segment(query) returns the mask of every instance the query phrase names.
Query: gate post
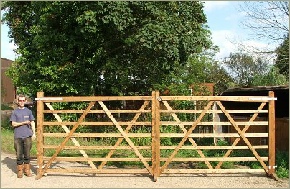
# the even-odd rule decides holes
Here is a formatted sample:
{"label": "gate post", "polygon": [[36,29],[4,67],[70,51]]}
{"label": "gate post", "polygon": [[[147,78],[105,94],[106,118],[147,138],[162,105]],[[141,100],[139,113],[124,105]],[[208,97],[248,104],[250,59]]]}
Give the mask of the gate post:
{"label": "gate post", "polygon": [[160,174],[160,128],[159,130],[160,124],[160,111],[159,113],[160,104],[158,100],[156,99],[159,99],[159,91],[152,91],[152,131],[151,135],[152,137],[152,142],[151,146],[152,150],[152,166],[154,182],[158,181],[157,180],[157,178]]}
{"label": "gate post", "polygon": [[269,101],[268,121],[269,127],[269,139],[268,144],[269,148],[268,161],[269,167],[268,172],[268,176],[275,176],[273,175],[275,172],[275,155],[276,157],[275,150],[276,147],[275,142],[275,106],[274,93],[273,91],[269,91],[268,96],[273,99]]}
{"label": "gate post", "polygon": [[[37,171],[36,180],[41,178],[43,174],[43,152],[44,154],[43,145],[43,124],[44,118],[43,114],[44,106],[44,102],[41,100],[37,100],[37,167],[38,167]],[[37,92],[37,98],[45,97],[44,96],[44,92]]]}

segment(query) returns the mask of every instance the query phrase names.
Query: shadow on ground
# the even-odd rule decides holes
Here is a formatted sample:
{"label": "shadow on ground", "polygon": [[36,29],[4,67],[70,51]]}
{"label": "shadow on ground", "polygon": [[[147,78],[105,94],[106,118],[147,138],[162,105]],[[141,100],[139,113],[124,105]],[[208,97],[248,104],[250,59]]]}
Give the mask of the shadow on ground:
{"label": "shadow on ground", "polygon": [[[5,157],[4,160],[0,161],[4,164],[11,170],[16,174],[17,172],[16,158],[12,157]],[[37,171],[37,170],[35,166],[31,165],[31,170],[35,175]]]}

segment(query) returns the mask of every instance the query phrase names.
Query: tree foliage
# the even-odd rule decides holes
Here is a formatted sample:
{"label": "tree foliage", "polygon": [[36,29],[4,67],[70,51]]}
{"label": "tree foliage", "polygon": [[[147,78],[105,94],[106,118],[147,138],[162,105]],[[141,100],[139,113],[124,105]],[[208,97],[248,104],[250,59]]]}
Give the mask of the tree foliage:
{"label": "tree foliage", "polygon": [[184,66],[176,66],[174,72],[171,72],[171,76],[167,78],[168,80],[164,82],[163,86],[156,86],[164,91],[169,91],[171,95],[183,95],[181,94],[191,95],[190,87],[193,87],[193,90],[199,91],[203,91],[203,87],[202,87],[204,83],[214,83],[214,96],[219,94],[228,88],[229,88],[229,84],[233,82],[233,80],[231,77],[221,65],[219,65],[217,61],[213,60],[213,56],[203,55],[191,56],[188,60],[187,64]]}
{"label": "tree foliage", "polygon": [[185,65],[190,55],[198,54],[211,47],[210,33],[206,24],[206,18],[203,12],[203,3],[196,1],[151,2],[143,1],[61,1],[6,1],[2,9],[6,11],[2,20],[10,27],[10,36],[18,47],[17,52],[20,56],[15,62],[9,72],[14,83],[23,93],[35,95],[37,91],[43,91],[48,95],[125,95],[131,92],[139,92],[139,94],[145,94],[154,89],[157,84],[161,84],[167,81],[175,67]]}
{"label": "tree foliage", "polygon": [[275,62],[275,66],[279,69],[279,73],[283,74],[289,81],[289,33],[285,38],[282,44],[276,49],[277,57],[276,61]]}
{"label": "tree foliage", "polygon": [[245,1],[241,7],[241,11],[247,16],[244,22],[243,21],[244,26],[252,30],[253,33],[260,38],[267,39],[274,41],[283,41],[285,35],[289,33],[289,1]]}
{"label": "tree foliage", "polygon": [[256,75],[263,75],[269,71],[269,67],[267,63],[260,58],[255,58],[251,56],[244,53],[231,53],[229,57],[225,59],[223,63],[224,63],[226,67],[228,72],[238,87],[249,87],[253,86],[253,80]]}
{"label": "tree foliage", "polygon": [[258,74],[254,76],[253,81],[253,86],[273,86],[282,85],[286,85],[288,84],[287,77],[286,79],[285,75],[279,73],[279,69],[275,66],[272,66],[269,71],[269,72],[262,74]]}
{"label": "tree foliage", "polygon": [[276,50],[260,50],[260,53],[265,53],[276,54],[277,58],[275,64],[279,71],[279,73],[283,74],[289,81],[289,1],[245,1],[241,7],[241,11],[247,16],[244,22],[243,21],[244,26],[252,31],[254,35],[269,42],[271,47],[279,45]]}

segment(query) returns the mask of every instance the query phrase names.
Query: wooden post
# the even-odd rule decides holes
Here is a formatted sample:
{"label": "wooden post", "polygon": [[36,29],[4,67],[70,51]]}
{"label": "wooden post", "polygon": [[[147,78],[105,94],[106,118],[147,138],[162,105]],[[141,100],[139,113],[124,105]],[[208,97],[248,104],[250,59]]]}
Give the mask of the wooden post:
{"label": "wooden post", "polygon": [[159,95],[160,95],[159,91],[156,91],[156,98],[155,96],[156,102],[156,112],[155,110],[156,117],[155,115],[156,121],[155,130],[156,136],[155,134],[156,147],[155,145],[156,151],[156,162],[157,176],[160,176],[160,101],[162,100]]}
{"label": "wooden post", "polygon": [[[43,174],[43,158],[44,154],[43,145],[43,126],[44,116],[43,112],[44,108],[44,102],[40,100],[38,100],[37,103],[37,127],[36,125],[37,131],[37,166],[38,166],[36,178],[35,178],[36,180],[41,178]],[[37,98],[39,98],[44,97],[44,92],[37,92]]]}
{"label": "wooden post", "polygon": [[[268,119],[269,127],[269,133],[268,144],[269,148],[268,161],[269,167],[268,172],[268,176],[275,176],[273,175],[275,172],[275,135],[275,100],[270,100],[269,103]],[[268,96],[272,98],[274,98],[274,93],[273,91],[269,91]]]}
{"label": "wooden post", "polygon": [[160,174],[160,128],[159,130],[160,122],[160,111],[159,113],[160,104],[158,100],[160,98],[159,95],[159,91],[153,91],[152,94],[152,147],[151,145],[152,151],[152,165],[154,181],[155,183],[157,180],[157,178]]}
{"label": "wooden post", "polygon": [[[212,118],[213,116],[212,121],[215,122],[216,122],[217,118],[217,113],[212,113]],[[216,134],[217,134],[217,127],[218,127],[215,123],[213,126],[213,133]],[[217,110],[217,106],[215,101],[212,109],[214,110]],[[217,137],[214,137],[214,144],[216,147],[217,143],[217,139],[218,141]]]}

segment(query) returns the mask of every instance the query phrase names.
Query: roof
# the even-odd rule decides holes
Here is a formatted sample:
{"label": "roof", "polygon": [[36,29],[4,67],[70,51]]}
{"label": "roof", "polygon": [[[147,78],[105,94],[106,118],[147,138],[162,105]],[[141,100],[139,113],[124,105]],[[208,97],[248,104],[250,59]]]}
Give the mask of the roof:
{"label": "roof", "polygon": [[[225,91],[220,95],[223,96],[268,96],[268,91],[274,91],[274,96],[278,99],[276,100],[275,101],[275,115],[280,118],[283,117],[289,117],[289,86],[285,85],[281,85],[283,86],[261,86],[249,88],[232,88]],[[257,107],[258,103],[253,103],[233,102],[224,102],[224,106],[228,109],[257,109]]]}
{"label": "roof", "polygon": [[268,91],[285,90],[289,90],[289,86],[287,85],[283,85],[279,86],[258,86],[250,88],[242,88],[244,87],[238,88],[232,88],[228,89],[221,94],[222,97],[225,93],[234,92],[239,92],[246,91],[244,92],[257,91]]}

